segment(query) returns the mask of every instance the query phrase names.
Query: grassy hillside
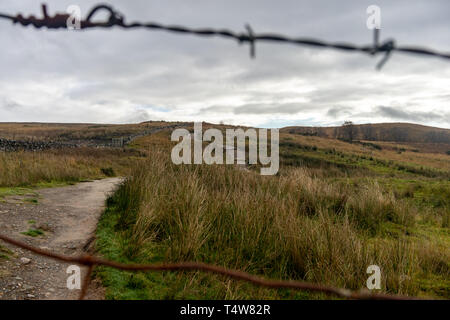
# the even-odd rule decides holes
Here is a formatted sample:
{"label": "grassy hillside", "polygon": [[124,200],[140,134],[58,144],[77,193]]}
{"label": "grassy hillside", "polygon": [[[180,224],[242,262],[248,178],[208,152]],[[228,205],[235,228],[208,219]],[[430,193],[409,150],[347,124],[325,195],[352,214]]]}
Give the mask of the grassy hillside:
{"label": "grassy hillside", "polygon": [[[79,147],[77,148],[63,148],[33,151],[0,152],[0,195],[15,192],[9,188],[41,186],[41,185],[50,186],[56,184],[77,182],[82,180],[102,178],[113,175],[128,175],[134,162],[146,155],[141,151],[131,148],[122,149],[115,148]],[[112,137],[120,136],[137,133],[150,126],[161,126],[161,123],[148,123],[136,125],[102,125],[80,124],[55,124],[33,123],[0,123],[0,138],[10,139],[44,141],[68,141],[79,140],[87,142],[91,139],[110,142]]]}
{"label": "grassy hillside", "polygon": [[[381,150],[374,146],[293,134],[281,134],[281,169],[278,176],[264,177],[251,165],[247,171],[234,166],[174,166],[170,160],[170,130],[136,140],[135,146],[152,151],[148,160],[135,167],[131,176],[108,202],[108,208],[101,220],[98,232],[98,249],[108,258],[126,262],[167,262],[190,260],[212,263],[272,278],[305,280],[354,289],[363,288],[367,278],[366,267],[376,263],[383,269],[383,292],[450,298],[450,180],[450,156],[407,151]],[[287,299],[322,298],[320,296],[286,290],[266,290],[218,276],[195,273],[131,274],[103,268],[97,272],[107,289],[107,297],[111,299]]]}
{"label": "grassy hillside", "polygon": [[[408,123],[382,123],[378,124],[371,124],[353,125],[353,140],[386,141],[401,143],[423,143],[446,144],[449,149],[441,150],[441,152],[450,150],[450,129],[443,129]],[[337,139],[348,139],[347,129],[341,127],[286,127],[281,130],[282,132],[295,134],[316,136]]]}

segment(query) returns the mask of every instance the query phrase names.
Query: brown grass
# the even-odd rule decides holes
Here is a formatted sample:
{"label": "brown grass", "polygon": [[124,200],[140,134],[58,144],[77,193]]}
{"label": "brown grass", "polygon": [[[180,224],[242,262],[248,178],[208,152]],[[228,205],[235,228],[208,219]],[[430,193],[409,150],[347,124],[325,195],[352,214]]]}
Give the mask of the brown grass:
{"label": "brown grass", "polygon": [[20,152],[8,153],[0,152],[0,187],[9,187],[28,186],[40,183],[65,182],[75,182],[85,179],[89,179],[105,177],[101,170],[107,168],[112,168],[115,173],[121,175],[128,174],[130,166],[135,159],[140,156],[140,153],[132,150],[124,151],[120,149],[115,150],[109,149],[78,148],[74,149],[51,150],[38,152]]}
{"label": "brown grass", "polygon": [[[376,184],[371,182],[359,187],[358,193],[349,185],[333,184],[326,180],[314,177],[305,168],[293,169],[280,177],[263,177],[253,172],[244,172],[228,166],[174,166],[165,153],[157,153],[137,168],[116,195],[120,218],[116,227],[126,234],[125,254],[130,259],[147,260],[155,246],[165,248],[165,261],[193,260],[214,263],[272,277],[287,279],[300,279],[356,289],[364,287],[367,278],[366,269],[371,264],[379,265],[383,273],[383,291],[413,295],[422,293],[420,280],[448,277],[450,256],[448,248],[437,247],[433,242],[424,240],[417,241],[405,235],[395,239],[382,236],[386,225],[392,224],[407,228],[415,227],[418,213],[415,208],[389,194],[384,194]],[[246,297],[246,293],[237,286],[229,295],[238,298]],[[195,289],[203,283],[192,280],[191,284]],[[220,291],[216,297],[226,297]],[[259,298],[268,296],[265,291]]]}
{"label": "brown grass", "polygon": [[[316,147],[320,149],[332,149],[352,155],[371,157],[385,161],[389,161],[390,160],[416,166],[423,166],[441,170],[450,171],[450,156],[438,153],[428,153],[408,151],[399,153],[397,150],[401,149],[405,146],[399,145],[392,147],[392,143],[389,144],[389,148],[386,148],[386,143],[374,141],[369,141],[383,147],[383,150],[377,150],[369,147],[365,147],[359,144],[346,142],[338,140],[318,137],[313,137],[290,134],[280,134],[280,141],[288,141],[311,147]],[[411,150],[411,148],[406,147],[406,150]]]}

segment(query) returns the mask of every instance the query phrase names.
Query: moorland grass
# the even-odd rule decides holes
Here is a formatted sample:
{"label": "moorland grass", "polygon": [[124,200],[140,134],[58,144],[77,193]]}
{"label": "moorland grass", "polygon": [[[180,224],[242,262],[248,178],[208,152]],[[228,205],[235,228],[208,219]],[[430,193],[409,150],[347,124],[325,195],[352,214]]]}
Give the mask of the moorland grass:
{"label": "moorland grass", "polygon": [[[382,291],[400,294],[449,297],[450,253],[448,247],[428,236],[421,236],[413,230],[420,229],[421,213],[408,199],[398,199],[393,192],[387,192],[373,179],[362,180],[356,185],[350,180],[333,182],[305,168],[288,168],[276,177],[264,177],[252,171],[241,171],[232,166],[174,166],[166,153],[155,152],[143,163],[138,166],[109,201],[108,208],[101,220],[98,233],[100,252],[109,258],[130,262],[197,261],[211,263],[271,278],[305,280],[357,290],[365,287],[367,266],[374,264],[379,265],[382,271]],[[286,290],[273,291],[231,281],[222,277],[198,273],[130,274],[102,268],[98,272],[106,285],[108,298],[144,299],[191,298],[196,299],[211,298],[216,299],[309,298],[317,296]]]}
{"label": "moorland grass", "polygon": [[55,184],[79,182],[88,179],[94,179],[117,175],[125,175],[129,172],[129,168],[135,160],[142,156],[140,152],[129,149],[114,149],[79,148],[73,149],[50,150],[37,152],[0,152],[0,187],[7,187],[50,186]]}

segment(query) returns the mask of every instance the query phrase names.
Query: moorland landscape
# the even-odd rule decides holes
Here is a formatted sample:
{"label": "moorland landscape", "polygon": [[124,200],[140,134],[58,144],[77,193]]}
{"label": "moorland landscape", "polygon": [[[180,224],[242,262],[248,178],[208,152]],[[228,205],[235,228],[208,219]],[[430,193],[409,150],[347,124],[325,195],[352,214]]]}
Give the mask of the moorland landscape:
{"label": "moorland landscape", "polygon": [[[379,292],[431,298],[450,299],[450,130],[403,123],[356,125],[348,122],[338,127],[287,127],[280,130],[280,170],[275,176],[260,176],[258,164],[234,165],[174,165],[170,159],[170,152],[175,143],[170,139],[173,128],[186,128],[192,132],[193,123],[149,121],[137,124],[121,125],[81,124],[0,123],[0,224],[2,232],[37,246],[48,246],[59,233],[47,225],[53,212],[44,212],[50,206],[45,196],[76,186],[115,177],[115,191],[109,194],[98,220],[94,222],[95,239],[89,247],[91,252],[111,260],[127,263],[198,261],[244,271],[271,279],[300,280],[357,290],[365,287],[368,265],[379,265],[382,271],[382,287]],[[132,273],[99,266],[92,276],[97,282],[97,298],[116,299],[319,299],[328,297],[321,294],[283,289],[271,290],[221,276],[197,272]],[[30,267],[20,262],[24,252],[0,242],[0,287],[8,288],[3,297],[45,298],[46,290],[31,293],[18,286],[20,269]],[[204,123],[204,128],[212,127],[224,130],[233,126]],[[27,220],[25,210],[32,210],[36,221]],[[76,197],[76,189],[64,195]],[[77,244],[76,250],[81,250],[84,244]],[[66,252],[68,248],[50,248]]]}

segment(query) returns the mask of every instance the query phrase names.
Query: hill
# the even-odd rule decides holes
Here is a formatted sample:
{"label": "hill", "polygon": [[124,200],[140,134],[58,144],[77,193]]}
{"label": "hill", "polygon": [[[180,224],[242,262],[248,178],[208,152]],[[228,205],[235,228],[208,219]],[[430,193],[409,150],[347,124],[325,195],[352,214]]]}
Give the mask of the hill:
{"label": "hill", "polygon": [[349,140],[351,134],[353,140],[380,141],[407,143],[439,143],[450,144],[450,129],[445,129],[408,123],[379,123],[377,124],[364,124],[358,125],[354,124],[349,126],[323,127],[311,127],[295,126],[282,128],[280,132],[295,134],[316,136],[328,138]]}

